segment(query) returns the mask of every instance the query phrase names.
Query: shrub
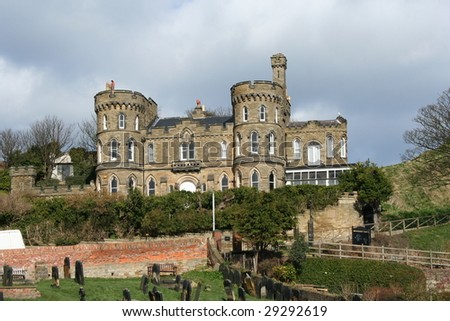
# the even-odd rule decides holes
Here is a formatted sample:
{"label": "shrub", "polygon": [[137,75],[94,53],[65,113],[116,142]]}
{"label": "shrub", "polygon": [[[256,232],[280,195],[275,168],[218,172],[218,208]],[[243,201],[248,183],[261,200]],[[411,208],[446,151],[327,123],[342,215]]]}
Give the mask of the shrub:
{"label": "shrub", "polygon": [[305,240],[305,238],[303,234],[297,233],[299,234],[295,233],[297,234],[293,243],[289,251],[289,255],[288,256],[289,262],[293,265],[297,272],[297,274],[301,274],[303,267],[304,262],[306,259],[306,254],[308,250],[308,244]]}
{"label": "shrub", "polygon": [[288,282],[288,283],[292,282],[296,280],[297,272],[295,268],[292,264],[288,263],[287,263],[283,265],[276,266],[272,269],[273,275],[273,277],[281,281],[282,282]]}

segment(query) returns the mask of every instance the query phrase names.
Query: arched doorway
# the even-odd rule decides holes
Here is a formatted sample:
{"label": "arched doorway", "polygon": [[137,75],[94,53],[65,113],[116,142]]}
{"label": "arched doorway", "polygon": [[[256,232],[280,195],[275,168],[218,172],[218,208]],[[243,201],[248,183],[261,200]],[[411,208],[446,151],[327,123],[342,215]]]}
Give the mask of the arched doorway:
{"label": "arched doorway", "polygon": [[196,192],[196,184],[195,184],[191,181],[185,181],[181,183],[179,189],[183,191],[194,192]]}

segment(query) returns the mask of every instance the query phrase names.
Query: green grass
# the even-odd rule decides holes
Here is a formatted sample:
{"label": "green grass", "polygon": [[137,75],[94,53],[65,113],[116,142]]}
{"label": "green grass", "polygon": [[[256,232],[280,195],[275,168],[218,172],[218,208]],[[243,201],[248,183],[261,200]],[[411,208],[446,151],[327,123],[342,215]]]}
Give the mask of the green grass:
{"label": "green grass", "polygon": [[[86,300],[91,301],[115,301],[122,300],[122,292],[126,287],[130,291],[132,300],[143,301],[149,301],[148,295],[143,293],[139,288],[141,282],[140,278],[117,279],[93,278],[85,278],[85,284],[83,287],[86,294]],[[196,284],[201,281],[204,290],[200,293],[199,301],[221,301],[226,299],[223,283],[223,279],[221,273],[214,271],[191,271],[182,275],[182,279],[187,279],[196,282],[193,286],[191,298],[193,300],[196,289]],[[60,288],[51,288],[52,280],[42,280],[37,284],[37,288],[41,294],[40,301],[79,301],[79,296],[78,292],[80,287],[73,279],[60,279]],[[166,288],[161,285],[156,287],[163,295],[165,301],[180,301],[181,293],[170,288]],[[152,290],[154,285],[149,282],[148,291]],[[163,279],[173,279],[173,277],[163,277]],[[235,287],[235,295],[237,298],[237,288]],[[250,300],[256,300],[256,298],[247,298]]]}
{"label": "green grass", "polygon": [[415,231],[409,231],[403,234],[408,241],[410,248],[422,250],[443,251],[450,251],[450,224],[446,224],[440,226],[423,228]]}

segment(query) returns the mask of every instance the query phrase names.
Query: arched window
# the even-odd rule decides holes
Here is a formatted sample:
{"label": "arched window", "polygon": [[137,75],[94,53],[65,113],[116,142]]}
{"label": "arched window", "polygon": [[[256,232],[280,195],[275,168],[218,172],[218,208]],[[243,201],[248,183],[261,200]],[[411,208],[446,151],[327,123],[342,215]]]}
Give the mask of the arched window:
{"label": "arched window", "polygon": [[134,177],[132,176],[131,175],[128,179],[128,190],[134,190],[136,186],[136,182]]}
{"label": "arched window", "polygon": [[255,187],[255,188],[259,189],[259,175],[257,171],[255,170],[254,170],[251,176],[251,187]]}
{"label": "arched window", "polygon": [[327,157],[328,158],[333,158],[334,156],[334,144],[333,137],[330,135],[328,135],[326,139]]}
{"label": "arched window", "polygon": [[103,125],[103,130],[107,130],[107,115],[103,115],[102,123]]}
{"label": "arched window", "polygon": [[155,181],[152,177],[149,181],[148,186],[148,195],[155,195],[156,191],[156,186]]}
{"label": "arched window", "polygon": [[257,154],[259,149],[258,134],[257,132],[252,132],[251,135],[251,153]]}
{"label": "arched window", "polygon": [[110,182],[110,193],[117,193],[118,191],[118,180],[115,176],[113,177],[112,178]]}
{"label": "arched window", "polygon": [[151,163],[155,161],[154,154],[154,146],[151,142],[148,146],[148,162]]}
{"label": "arched window", "polygon": [[119,115],[118,125],[119,129],[124,129],[125,127],[125,114],[121,113]]}
{"label": "arched window", "polygon": [[260,121],[266,121],[266,108],[263,104],[260,108]]}
{"label": "arched window", "polygon": [[135,151],[135,144],[133,139],[130,139],[128,142],[128,161],[129,161],[133,162],[135,157],[134,153]]}
{"label": "arched window", "polygon": [[117,160],[118,156],[118,142],[114,139],[113,139],[110,144],[111,145],[110,152],[110,157],[111,161],[113,161]]}
{"label": "arched window", "polygon": [[102,163],[102,151],[103,147],[101,141],[98,141],[97,146],[97,162],[98,164]]}
{"label": "arched window", "polygon": [[275,136],[272,132],[270,133],[269,134],[269,155],[274,155],[275,153]]}
{"label": "arched window", "polygon": [[320,165],[320,144],[317,142],[310,142],[308,145],[308,165],[315,166]]}
{"label": "arched window", "polygon": [[138,131],[139,129],[139,116],[136,116],[135,121],[135,130]]}
{"label": "arched window", "polygon": [[279,112],[278,107],[276,107],[275,112],[275,123],[278,123],[278,114]]}
{"label": "arched window", "polygon": [[237,133],[236,136],[236,156],[240,156],[241,152],[241,138],[239,133]]}
{"label": "arched window", "polygon": [[227,142],[223,141],[221,143],[221,157],[222,159],[226,159],[227,155],[226,156],[227,148],[226,143]]}
{"label": "arched window", "polygon": [[222,179],[221,180],[221,190],[224,191],[228,189],[229,188],[228,183],[228,179],[227,175],[223,175]]}
{"label": "arched window", "polygon": [[299,139],[295,139],[293,142],[293,157],[296,161],[297,160],[301,159],[301,143]]}
{"label": "arched window", "polygon": [[243,108],[243,122],[247,122],[248,120],[248,109],[245,105]]}
{"label": "arched window", "polygon": [[269,176],[269,190],[272,190],[276,188],[276,178],[274,172],[271,172]]}
{"label": "arched window", "polygon": [[342,137],[340,143],[340,154],[341,158],[345,158],[347,157],[347,153],[346,138],[344,137]]}

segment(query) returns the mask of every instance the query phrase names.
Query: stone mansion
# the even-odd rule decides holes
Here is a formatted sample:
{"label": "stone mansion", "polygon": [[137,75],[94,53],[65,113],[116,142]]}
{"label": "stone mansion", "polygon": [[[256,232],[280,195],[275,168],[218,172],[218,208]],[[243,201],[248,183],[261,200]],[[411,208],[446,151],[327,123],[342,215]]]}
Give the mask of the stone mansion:
{"label": "stone mansion", "polygon": [[95,95],[95,110],[97,117],[97,148],[96,189],[111,193],[126,193],[131,187],[140,190],[147,195],[163,195],[175,190],[197,191],[222,190],[244,186],[255,187],[265,192],[288,184],[304,184],[335,185],[340,172],[349,169],[347,158],[347,121],[342,116],[329,120],[291,121],[291,105],[287,90],[286,79],[287,59],[282,53],[271,56],[272,81],[245,81],[234,84],[231,88],[232,116],[218,116],[208,112],[199,100],[189,116],[182,117],[158,118],[157,105],[154,100],[134,91],[115,89],[113,85]]}

